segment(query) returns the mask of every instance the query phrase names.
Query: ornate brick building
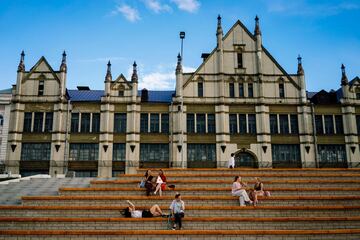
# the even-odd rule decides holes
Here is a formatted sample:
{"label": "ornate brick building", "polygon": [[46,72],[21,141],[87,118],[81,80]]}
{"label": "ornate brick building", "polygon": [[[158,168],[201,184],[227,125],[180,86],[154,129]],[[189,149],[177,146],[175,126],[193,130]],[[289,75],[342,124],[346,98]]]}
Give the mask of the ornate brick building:
{"label": "ornate brick building", "polygon": [[17,82],[13,89],[7,159],[6,163],[8,170],[26,175],[37,173],[63,173],[74,170],[80,176],[101,176],[108,177],[120,172],[131,172],[138,167],[224,167],[231,153],[235,153],[236,167],[358,167],[360,160],[359,144],[360,138],[360,80],[358,76],[349,82],[343,65],[342,69],[341,87],[336,91],[307,92],[301,57],[298,57],[297,74],[288,74],[263,46],[259,20],[255,18],[255,29],[253,34],[238,20],[224,36],[219,15],[216,33],[217,44],[210,54],[202,54],[203,62],[194,73],[183,73],[181,55],[177,59],[175,91],[164,91],[138,90],[137,66],[135,62],[131,79],[126,79],[123,75],[113,78],[109,61],[104,83],[105,90],[91,90],[86,87],[80,87],[76,90],[66,90],[67,65],[65,51],[59,70],[55,71],[43,57],[29,70],[25,69],[23,52],[18,69]]}

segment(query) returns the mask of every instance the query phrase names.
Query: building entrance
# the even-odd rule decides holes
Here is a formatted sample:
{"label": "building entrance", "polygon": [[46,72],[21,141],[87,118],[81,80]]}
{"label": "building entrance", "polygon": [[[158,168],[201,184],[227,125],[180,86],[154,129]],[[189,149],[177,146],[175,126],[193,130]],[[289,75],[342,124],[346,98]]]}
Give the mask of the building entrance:
{"label": "building entrance", "polygon": [[258,161],[255,155],[249,152],[245,151],[240,151],[236,153],[235,154],[235,167],[243,167],[254,168],[258,168]]}

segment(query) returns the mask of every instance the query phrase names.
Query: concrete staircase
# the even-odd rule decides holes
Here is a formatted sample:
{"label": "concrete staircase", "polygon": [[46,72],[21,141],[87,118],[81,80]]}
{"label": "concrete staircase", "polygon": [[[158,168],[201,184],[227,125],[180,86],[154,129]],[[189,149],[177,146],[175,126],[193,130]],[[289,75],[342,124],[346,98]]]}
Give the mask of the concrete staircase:
{"label": "concrete staircase", "polygon": [[[175,191],[169,190],[163,192],[163,197],[155,196],[146,197],[143,189],[138,188],[138,184],[145,170],[140,168],[137,174],[122,175],[115,179],[78,179],[66,180],[48,179],[40,185],[36,180],[5,192],[17,194],[16,189],[24,195],[21,199],[21,205],[12,205],[1,202],[0,211],[0,239],[148,239],[360,239],[360,169],[180,169],[165,169],[169,184],[176,184]],[[119,211],[126,207],[125,200],[131,200],[140,210],[158,203],[166,214],[176,191],[180,192],[186,204],[186,212],[183,225],[184,230],[177,231],[167,230],[167,218],[131,219],[122,217]],[[272,197],[262,197],[258,206],[239,207],[238,199],[229,194],[234,175],[240,175],[251,187],[255,176],[261,177],[267,190],[271,191]],[[25,188],[33,190],[26,193]]]}

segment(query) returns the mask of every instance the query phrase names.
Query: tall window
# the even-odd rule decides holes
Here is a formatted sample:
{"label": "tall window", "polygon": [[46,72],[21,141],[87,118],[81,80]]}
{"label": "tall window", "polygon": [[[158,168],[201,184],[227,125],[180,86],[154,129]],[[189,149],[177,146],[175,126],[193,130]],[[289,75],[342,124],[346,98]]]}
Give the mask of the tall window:
{"label": "tall window", "polygon": [[161,114],[161,132],[164,133],[169,133],[169,114]]}
{"label": "tall window", "polygon": [[237,53],[237,68],[243,68],[243,57],[242,53]]}
{"label": "tall window", "polygon": [[51,112],[46,112],[45,119],[45,132],[51,132],[53,129],[53,113]]}
{"label": "tall window", "polygon": [[255,114],[248,114],[248,120],[249,134],[256,134],[256,118]]}
{"label": "tall window", "polygon": [[35,112],[34,117],[34,125],[33,132],[42,132],[43,120],[43,115],[45,115],[41,112]]}
{"label": "tall window", "polygon": [[278,132],[278,126],[277,115],[275,114],[270,114],[270,130],[271,134],[277,134]]}
{"label": "tall window", "polygon": [[79,130],[79,113],[72,113],[71,116],[71,132],[74,133],[78,132]]}
{"label": "tall window", "polygon": [[341,115],[336,115],[335,118],[335,122],[336,134],[342,134],[344,133],[343,124],[343,119]]}
{"label": "tall window", "polygon": [[290,119],[291,131],[292,134],[297,134],[299,133],[298,124],[298,119],[297,115],[290,115]]}
{"label": "tall window", "polygon": [[207,114],[208,126],[208,133],[214,133],[216,132],[215,119],[215,114]]}
{"label": "tall window", "polygon": [[203,89],[204,91],[203,86],[203,82],[198,82],[198,97],[203,97]]}
{"label": "tall window", "polygon": [[318,145],[319,160],[320,164],[321,167],[325,166],[336,167],[346,167],[346,156],[345,145]]}
{"label": "tall window", "polygon": [[150,116],[150,132],[153,133],[159,133],[159,114],[153,113],[151,113]]}
{"label": "tall window", "polygon": [[126,126],[127,122],[126,113],[115,113],[114,116],[114,132],[117,133],[126,133]]}
{"label": "tall window", "polygon": [[44,80],[40,80],[39,82],[38,89],[38,96],[43,96],[44,94]]}
{"label": "tall window", "polygon": [[199,133],[204,133],[206,132],[205,115],[206,114],[196,114],[196,132]]}
{"label": "tall window", "polygon": [[23,132],[31,132],[32,117],[32,113],[30,112],[25,112],[24,115],[24,123]]}
{"label": "tall window", "polygon": [[51,144],[49,143],[22,143],[21,156],[21,160],[24,161],[49,161],[50,159],[51,148]]}
{"label": "tall window", "polygon": [[273,167],[300,167],[301,165],[300,149],[299,145],[293,144],[272,144],[272,155]]}
{"label": "tall window", "polygon": [[124,95],[124,90],[119,90],[118,92],[118,96],[121,97],[125,96]]}
{"label": "tall window", "polygon": [[242,134],[246,134],[247,132],[247,127],[246,114],[239,114],[239,133]]}
{"label": "tall window", "polygon": [[100,113],[93,113],[92,116],[92,132],[95,133],[99,133],[100,131]]}
{"label": "tall window", "polygon": [[360,100],[360,92],[357,92],[356,95],[356,99],[359,100]]}
{"label": "tall window", "polygon": [[325,115],[324,117],[325,129],[325,133],[328,134],[334,134],[334,129],[333,116],[331,115]]}
{"label": "tall window", "polygon": [[69,160],[76,161],[97,161],[98,159],[98,144],[96,143],[71,143],[70,146]]}
{"label": "tall window", "polygon": [[253,84],[252,83],[248,83],[248,97],[251,98],[253,97]]}
{"label": "tall window", "polygon": [[360,115],[357,115],[356,118],[357,130],[357,134],[360,135]]}
{"label": "tall window", "polygon": [[244,97],[244,84],[243,83],[239,83],[239,97]]}
{"label": "tall window", "polygon": [[316,115],[315,118],[316,134],[324,134],[323,126],[322,115]]}
{"label": "tall window", "polygon": [[235,94],[234,83],[229,83],[229,97],[234,98],[235,96]]}
{"label": "tall window", "polygon": [[145,162],[162,162],[169,161],[169,144],[162,144],[164,143],[158,144],[147,144],[143,143],[141,144],[140,145],[140,161]]}
{"label": "tall window", "polygon": [[229,128],[230,134],[236,134],[237,132],[237,114],[230,114],[229,117]]}
{"label": "tall window", "polygon": [[195,115],[190,113],[188,114],[187,115],[187,133],[195,133],[195,121],[194,117]]}
{"label": "tall window", "polygon": [[187,157],[188,161],[205,161],[203,162],[210,161],[216,161],[216,145],[214,144],[188,144],[187,147]]}
{"label": "tall window", "polygon": [[125,161],[126,157],[126,144],[124,143],[114,143],[113,146],[113,161]]}
{"label": "tall window", "polygon": [[4,120],[2,115],[0,115],[0,126],[3,126],[3,122]]}
{"label": "tall window", "polygon": [[288,115],[282,114],[279,115],[280,129],[280,133],[283,134],[289,134],[289,128]]}
{"label": "tall window", "polygon": [[89,133],[90,131],[90,113],[82,113],[81,116],[81,133]]}
{"label": "tall window", "polygon": [[284,83],[280,83],[279,86],[279,97],[281,98],[285,98],[285,90]]}
{"label": "tall window", "polygon": [[148,131],[148,114],[146,113],[141,113],[140,120],[140,132],[143,133],[147,133]]}

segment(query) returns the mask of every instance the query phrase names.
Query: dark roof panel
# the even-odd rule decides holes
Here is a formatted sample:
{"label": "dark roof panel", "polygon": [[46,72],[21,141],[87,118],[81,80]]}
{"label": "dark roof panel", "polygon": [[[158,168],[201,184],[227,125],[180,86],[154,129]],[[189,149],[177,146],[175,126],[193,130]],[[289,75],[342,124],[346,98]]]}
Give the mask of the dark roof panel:
{"label": "dark roof panel", "polygon": [[[67,90],[70,100],[76,102],[99,102],[101,101],[101,97],[105,94],[103,90],[80,90],[82,91],[76,90]],[[171,103],[173,95],[176,91],[148,91],[148,102],[170,103]],[[141,91],[142,90],[138,91],[138,96],[142,97],[141,96]]]}
{"label": "dark roof panel", "polygon": [[78,102],[86,101],[91,102],[100,102],[102,96],[104,96],[104,91],[102,90],[80,90],[82,91],[76,90],[67,90],[71,101]]}

